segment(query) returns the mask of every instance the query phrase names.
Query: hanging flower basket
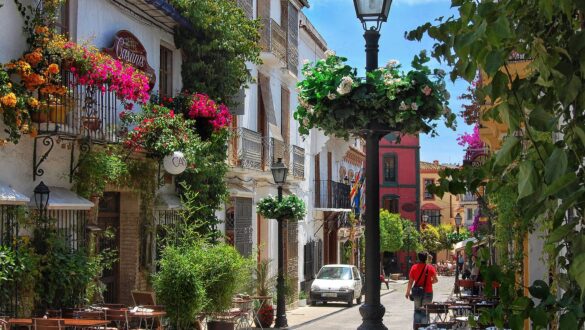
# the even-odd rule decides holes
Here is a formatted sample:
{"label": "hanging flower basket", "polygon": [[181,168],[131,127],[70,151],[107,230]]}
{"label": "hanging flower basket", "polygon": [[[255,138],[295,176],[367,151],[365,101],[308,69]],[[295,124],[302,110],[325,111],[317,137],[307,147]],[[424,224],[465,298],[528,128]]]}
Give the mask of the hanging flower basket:
{"label": "hanging flower basket", "polygon": [[269,196],[262,199],[257,203],[257,212],[264,217],[268,219],[278,219],[299,220],[303,219],[306,213],[306,209],[304,201],[295,195],[289,195],[283,197],[282,201],[278,203],[278,199],[272,196]]}
{"label": "hanging flower basket", "polygon": [[298,83],[299,97],[299,105],[293,117],[300,122],[299,132],[306,136],[313,127],[323,130],[325,134],[347,139],[351,135],[359,135],[365,129],[391,132],[396,131],[406,134],[412,134],[420,132],[436,135],[436,124],[431,121],[444,117],[447,126],[453,128],[455,117],[448,107],[449,93],[445,90],[444,71],[436,70],[432,74],[430,69],[422,64],[429,60],[423,52],[415,58],[412,64],[413,70],[406,73],[399,71],[400,65],[395,61],[391,61],[384,67],[367,74],[367,81],[357,77],[357,70],[345,64],[346,58],[336,56],[334,52],[328,50],[326,59],[322,59],[313,64],[307,61],[302,68],[305,79]]}

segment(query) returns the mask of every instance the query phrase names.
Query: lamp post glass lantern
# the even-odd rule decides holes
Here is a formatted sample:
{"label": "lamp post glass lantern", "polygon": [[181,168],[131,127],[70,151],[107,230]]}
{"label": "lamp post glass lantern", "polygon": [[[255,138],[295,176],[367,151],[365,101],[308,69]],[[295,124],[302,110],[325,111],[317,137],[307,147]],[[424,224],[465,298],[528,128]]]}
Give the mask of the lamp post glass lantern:
{"label": "lamp post glass lantern", "polygon": [[[275,325],[276,328],[287,328],[288,324],[286,314],[286,306],[284,290],[284,254],[283,223],[284,219],[278,217],[277,221],[278,225],[277,245],[278,244],[277,254],[278,262],[277,291],[277,307]],[[271,169],[274,181],[278,186],[278,203],[282,202],[282,190],[287,177],[288,169],[282,162],[282,158],[278,158],[277,162],[272,164]]]}
{"label": "lamp post glass lantern", "polygon": [[50,193],[50,189],[45,185],[43,181],[42,181],[35,187],[34,192],[35,204],[39,212],[39,214],[43,219],[45,218],[49,200]]}
{"label": "lamp post glass lantern", "polygon": [[[365,301],[359,310],[364,322],[357,328],[361,330],[380,329],[387,329],[383,322],[383,317],[385,313],[385,308],[380,302],[380,284],[379,275],[381,274],[380,265],[379,190],[379,143],[381,138],[389,132],[378,129],[374,126],[365,127],[366,151],[366,167],[365,172],[367,185],[366,186],[365,230],[366,234],[365,254],[366,268],[365,282],[366,290]],[[382,23],[387,21],[392,0],[354,0],[356,14],[364,29],[366,60],[366,72],[372,72],[378,68],[378,59],[380,32]]]}

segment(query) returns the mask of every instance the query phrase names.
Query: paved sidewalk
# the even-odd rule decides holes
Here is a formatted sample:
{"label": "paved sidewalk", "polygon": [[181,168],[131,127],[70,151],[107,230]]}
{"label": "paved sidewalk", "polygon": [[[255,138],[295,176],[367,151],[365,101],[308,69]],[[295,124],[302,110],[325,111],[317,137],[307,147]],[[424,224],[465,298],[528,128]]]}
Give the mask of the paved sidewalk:
{"label": "paved sidewalk", "polygon": [[[301,307],[287,312],[287,316],[288,324],[290,329],[299,329],[303,328],[310,323],[320,320],[351,309],[359,309],[360,305],[354,304],[354,307],[349,308],[346,303],[329,303],[326,305],[322,305]],[[390,289],[383,288],[381,291],[381,296],[389,294],[397,290],[393,288],[391,283]]]}

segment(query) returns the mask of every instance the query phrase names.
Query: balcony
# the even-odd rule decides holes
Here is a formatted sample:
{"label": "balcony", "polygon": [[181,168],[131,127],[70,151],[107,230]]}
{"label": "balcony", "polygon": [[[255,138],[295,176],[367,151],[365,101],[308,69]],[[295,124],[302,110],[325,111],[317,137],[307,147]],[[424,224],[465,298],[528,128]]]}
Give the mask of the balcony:
{"label": "balcony", "polygon": [[270,56],[268,57],[263,54],[262,59],[266,62],[274,62],[274,64],[285,64],[287,55],[286,46],[286,34],[283,28],[272,19],[264,18],[260,20],[262,23],[260,43],[263,52],[272,54],[275,59],[271,61]]}
{"label": "balcony", "polygon": [[330,180],[315,180],[315,200],[314,207],[318,209],[351,209],[350,194],[350,187],[351,186]]}
{"label": "balcony", "polygon": [[76,84],[73,75],[69,72],[62,72],[71,93],[65,96],[49,95],[40,99],[44,112],[32,114],[31,119],[39,135],[52,135],[74,139],[89,138],[92,142],[103,143],[112,143],[119,142],[120,124],[118,120],[118,114],[123,108],[114,92],[105,91]]}
{"label": "balcony", "polygon": [[473,194],[468,192],[468,193],[459,195],[461,204],[462,203],[477,203],[477,197]]}
{"label": "balcony", "polygon": [[293,178],[300,179],[304,179],[305,170],[304,166],[305,162],[305,149],[298,146],[286,144],[282,141],[269,137],[262,137],[261,133],[244,128],[238,128],[232,131],[228,151],[228,163],[231,167],[266,172],[270,172],[271,165],[279,159],[277,158],[282,158],[283,163],[290,169],[289,173]]}

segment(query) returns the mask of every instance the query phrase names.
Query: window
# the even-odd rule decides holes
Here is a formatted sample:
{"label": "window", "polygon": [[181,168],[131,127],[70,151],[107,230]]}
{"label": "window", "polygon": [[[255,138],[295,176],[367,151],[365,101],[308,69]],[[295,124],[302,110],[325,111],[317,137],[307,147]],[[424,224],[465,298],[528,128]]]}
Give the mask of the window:
{"label": "window", "polygon": [[426,222],[431,225],[436,226],[438,226],[441,222],[441,215],[440,210],[423,210],[422,213],[423,217],[425,215],[429,216],[428,217]]}
{"label": "window", "polygon": [[383,157],[383,179],[384,183],[396,183],[397,181],[397,159],[396,154],[385,154]]}
{"label": "window", "polygon": [[466,222],[471,223],[473,220],[473,209],[469,208],[467,209],[466,210]]}
{"label": "window", "polygon": [[399,213],[399,197],[394,195],[388,195],[383,197],[383,203],[382,208],[392,213]]}
{"label": "window", "polygon": [[66,35],[68,38],[69,30],[69,1],[67,0],[62,3],[60,8],[57,12],[58,17],[56,21],[55,22],[55,28],[57,33],[60,34]]}
{"label": "window", "polygon": [[163,46],[160,46],[160,58],[159,81],[159,90],[160,96],[169,97],[173,97],[173,88],[172,84],[173,78],[173,52],[169,49]]}
{"label": "window", "polygon": [[426,200],[430,200],[434,199],[434,195],[428,191],[428,190],[427,186],[432,185],[434,185],[434,179],[424,179],[424,199]]}

